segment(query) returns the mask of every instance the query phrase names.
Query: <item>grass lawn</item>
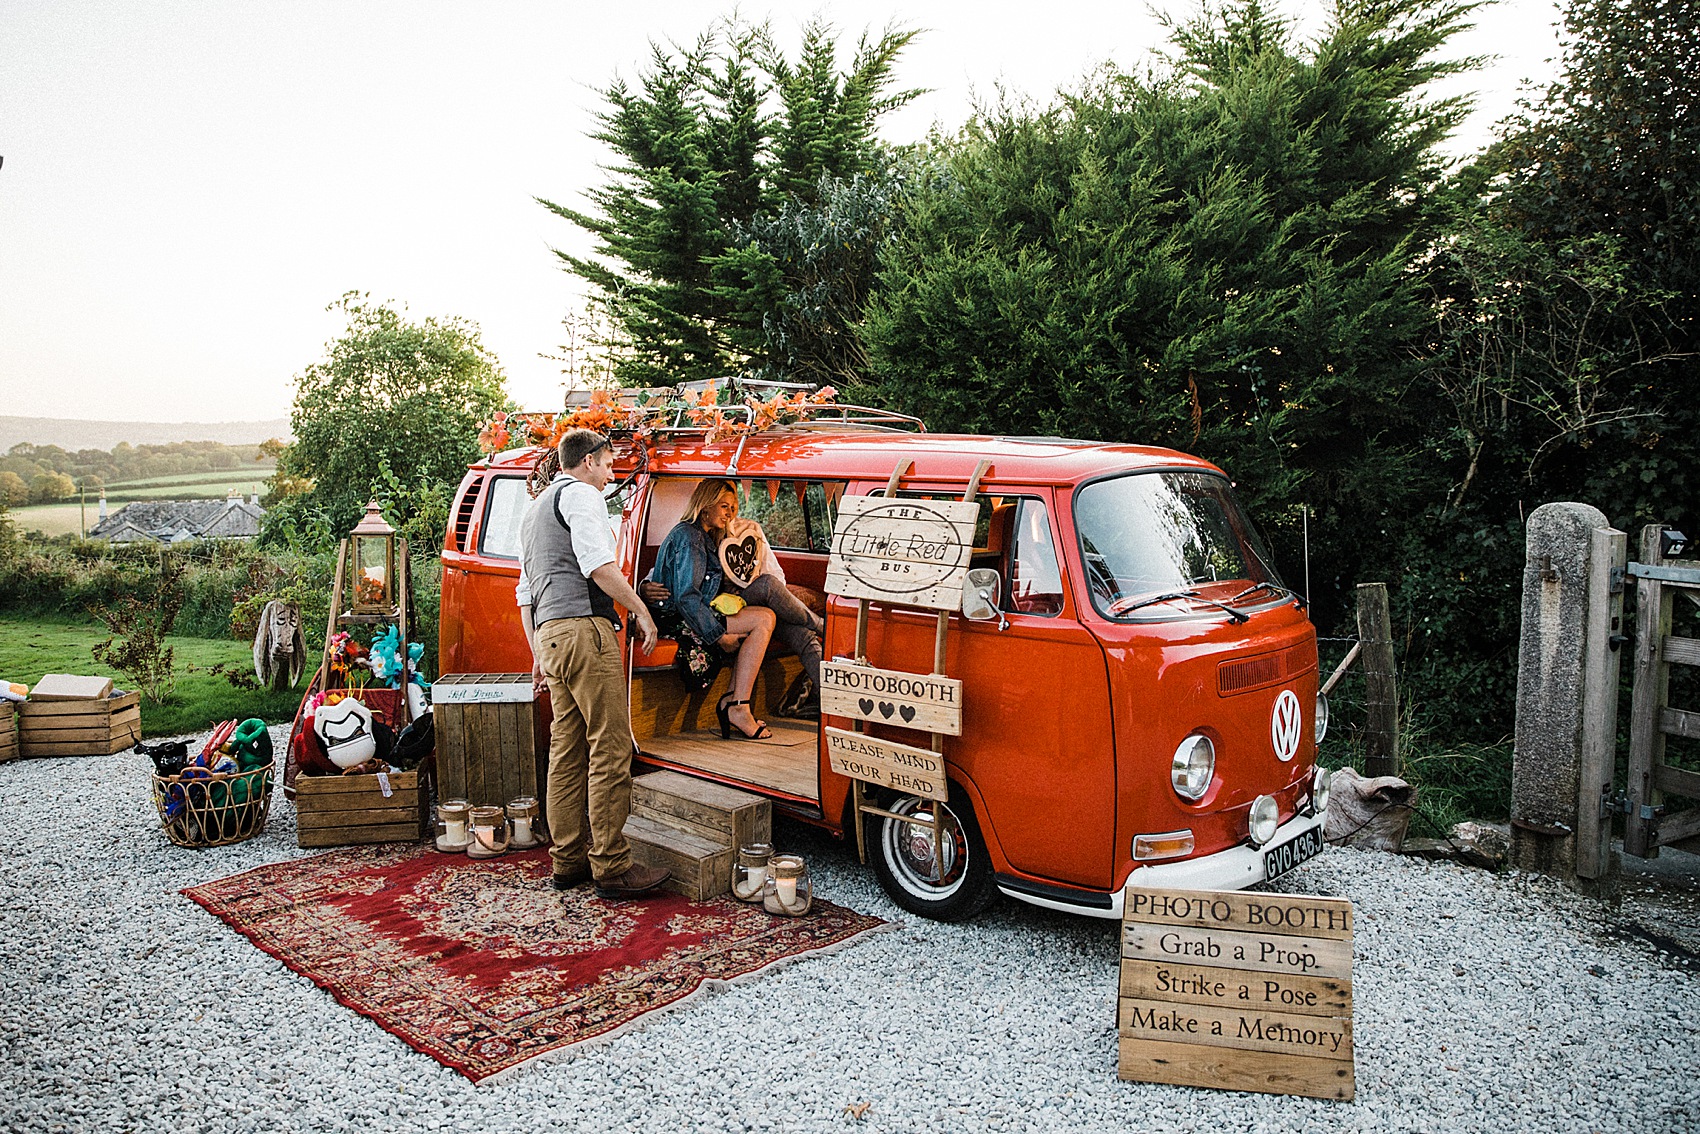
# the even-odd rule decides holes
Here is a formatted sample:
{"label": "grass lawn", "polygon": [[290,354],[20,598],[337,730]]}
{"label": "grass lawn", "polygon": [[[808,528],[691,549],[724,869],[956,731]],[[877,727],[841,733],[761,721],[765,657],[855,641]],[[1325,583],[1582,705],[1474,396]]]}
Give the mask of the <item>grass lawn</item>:
{"label": "grass lawn", "polygon": [[[306,681],[297,690],[280,693],[235,688],[222,673],[207,672],[222,662],[227,670],[252,675],[251,646],[245,642],[168,637],[178,677],[175,693],[162,705],[143,699],[141,707],[143,736],[173,735],[204,730],[217,721],[260,717],[271,723],[292,720]],[[48,672],[112,676],[120,688],[131,687],[123,676],[94,663],[90,649],[109,635],[97,624],[30,618],[5,613],[0,616],[0,679],[32,685]]]}

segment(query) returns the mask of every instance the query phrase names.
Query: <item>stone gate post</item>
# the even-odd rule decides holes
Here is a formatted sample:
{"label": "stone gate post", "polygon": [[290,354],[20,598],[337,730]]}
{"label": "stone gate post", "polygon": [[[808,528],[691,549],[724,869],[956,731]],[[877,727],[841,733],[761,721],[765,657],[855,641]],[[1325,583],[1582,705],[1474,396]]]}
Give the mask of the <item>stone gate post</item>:
{"label": "stone gate post", "polygon": [[1620,631],[1626,535],[1611,528],[1602,512],[1586,504],[1559,501],[1537,508],[1528,520],[1521,623],[1512,796],[1512,863],[1520,868],[1554,874],[1581,889],[1609,894],[1615,889],[1617,860],[1610,848],[1610,821],[1601,807],[1611,788],[1617,700],[1618,655],[1611,638]]}

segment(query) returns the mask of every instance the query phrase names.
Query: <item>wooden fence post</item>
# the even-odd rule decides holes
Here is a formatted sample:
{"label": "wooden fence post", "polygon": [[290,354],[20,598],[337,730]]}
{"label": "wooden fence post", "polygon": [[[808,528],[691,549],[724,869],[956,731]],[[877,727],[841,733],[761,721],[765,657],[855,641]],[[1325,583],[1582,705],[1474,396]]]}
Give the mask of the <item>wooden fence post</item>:
{"label": "wooden fence post", "polygon": [[1615,894],[1621,861],[1611,848],[1612,817],[1609,808],[1614,780],[1621,652],[1613,642],[1614,636],[1621,642],[1627,534],[1608,527],[1592,531],[1588,568],[1586,624],[1584,633],[1582,731],[1579,771],[1575,860],[1576,877],[1596,884],[1604,895]]}
{"label": "wooden fence post", "polygon": [[1365,770],[1368,777],[1400,775],[1402,770],[1399,711],[1387,589],[1384,583],[1360,583],[1357,588],[1357,618],[1365,683],[1367,748]]}
{"label": "wooden fence post", "polygon": [[[1632,697],[1630,740],[1626,780],[1627,812],[1624,823],[1623,852],[1645,859],[1658,856],[1656,812],[1663,796],[1655,782],[1655,769],[1663,763],[1666,741],[1659,715],[1668,702],[1669,668],[1663,651],[1672,630],[1674,595],[1659,579],[1644,577],[1637,579],[1635,666]],[[1661,541],[1662,525],[1654,524],[1642,528],[1639,563],[1655,568],[1663,564]]]}

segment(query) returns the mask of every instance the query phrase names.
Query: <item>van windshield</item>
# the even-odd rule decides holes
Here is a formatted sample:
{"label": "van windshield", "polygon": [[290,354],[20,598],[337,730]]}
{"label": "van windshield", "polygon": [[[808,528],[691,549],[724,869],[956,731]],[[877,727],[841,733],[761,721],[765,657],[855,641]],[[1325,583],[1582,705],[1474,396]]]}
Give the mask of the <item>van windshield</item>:
{"label": "van windshield", "polygon": [[1225,478],[1210,473],[1167,471],[1126,475],[1085,485],[1076,495],[1075,516],[1093,605],[1107,617],[1155,619],[1193,613],[1185,602],[1141,604],[1142,599],[1188,592],[1219,603],[1236,597],[1248,604],[1266,602],[1277,595],[1269,588],[1241,595],[1252,584],[1280,584],[1263,541],[1240,510]]}

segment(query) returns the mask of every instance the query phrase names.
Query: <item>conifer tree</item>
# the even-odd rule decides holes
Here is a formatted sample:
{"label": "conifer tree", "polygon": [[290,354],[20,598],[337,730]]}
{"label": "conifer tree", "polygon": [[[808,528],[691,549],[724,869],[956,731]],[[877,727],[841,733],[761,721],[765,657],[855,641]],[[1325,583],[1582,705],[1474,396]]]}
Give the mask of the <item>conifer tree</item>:
{"label": "conifer tree", "polygon": [[819,20],[806,25],[797,59],[786,59],[766,24],[753,26],[726,20],[685,49],[656,47],[633,84],[617,79],[601,92],[608,104],[595,137],[616,154],[609,181],[589,192],[590,212],[544,201],[545,206],[597,238],[592,257],[558,252],[566,267],[599,291],[630,344],[616,368],[624,382],[668,384],[774,367],[773,313],[803,283],[806,275],[773,240],[773,220],[815,207],[841,181],[850,182],[884,166],[883,148],[874,134],[878,118],[921,92],[891,90],[898,57],[915,33],[895,30],[860,39],[847,70],[839,70],[837,39]]}

